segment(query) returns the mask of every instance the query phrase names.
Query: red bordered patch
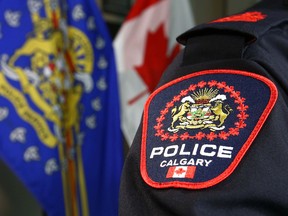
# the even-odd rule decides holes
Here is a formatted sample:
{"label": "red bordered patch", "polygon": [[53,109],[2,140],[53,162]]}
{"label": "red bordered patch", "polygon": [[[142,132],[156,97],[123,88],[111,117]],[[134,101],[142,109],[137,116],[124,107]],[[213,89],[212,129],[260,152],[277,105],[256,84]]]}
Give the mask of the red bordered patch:
{"label": "red bordered patch", "polygon": [[271,81],[262,76],[248,72],[235,70],[218,69],[197,72],[174,80],[162,86],[153,93],[146,102],[143,119],[143,130],[141,152],[141,174],[146,183],[157,188],[177,187],[181,188],[198,189],[213,186],[228,177],[234,170],[252,143],[267,118],[277,99],[277,89]]}

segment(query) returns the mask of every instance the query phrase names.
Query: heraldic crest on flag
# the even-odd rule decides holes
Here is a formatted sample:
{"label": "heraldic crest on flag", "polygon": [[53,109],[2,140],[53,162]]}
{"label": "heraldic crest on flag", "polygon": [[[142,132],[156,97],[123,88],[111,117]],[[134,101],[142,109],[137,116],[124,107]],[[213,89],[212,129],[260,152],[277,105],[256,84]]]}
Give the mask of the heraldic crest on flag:
{"label": "heraldic crest on flag", "polygon": [[[97,31],[104,29],[100,24],[97,30],[96,25],[103,21],[96,20],[92,13],[100,12],[93,8],[86,12],[85,10],[95,3],[91,1],[67,1],[67,5],[60,1],[38,0],[29,0],[27,1],[16,1],[14,6],[7,1],[0,6],[2,11],[0,43],[2,48],[0,55],[0,102],[0,129],[6,136],[1,137],[0,143],[4,150],[1,154],[4,160],[16,173],[37,198],[49,215],[89,215],[89,197],[86,182],[87,174],[85,170],[98,161],[89,161],[92,157],[88,156],[84,162],[81,155],[86,152],[90,154],[96,151],[96,147],[87,147],[93,138],[104,129],[98,129],[97,120],[97,115],[102,115],[108,87],[107,70],[114,70],[113,63],[111,67],[107,64],[111,54],[107,54],[112,47],[107,45],[106,34],[102,35]],[[35,182],[40,183],[43,188],[33,188]],[[117,93],[114,101],[118,102]],[[94,194],[91,202],[96,199]],[[21,170],[16,168],[21,164]],[[55,204],[54,209],[48,209]],[[121,166],[121,159],[119,159],[119,166]],[[63,207],[58,203],[65,203]],[[93,182],[90,176],[88,181]],[[102,143],[106,138],[101,138]],[[120,142],[118,147],[122,147]]]}

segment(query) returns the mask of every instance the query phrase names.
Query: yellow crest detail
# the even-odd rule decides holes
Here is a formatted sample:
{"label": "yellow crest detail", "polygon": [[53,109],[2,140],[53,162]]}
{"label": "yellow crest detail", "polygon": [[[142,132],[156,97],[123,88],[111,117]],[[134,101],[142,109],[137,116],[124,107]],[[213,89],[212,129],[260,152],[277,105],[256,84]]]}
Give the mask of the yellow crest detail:
{"label": "yellow crest detail", "polygon": [[26,100],[20,92],[12,87],[12,86],[8,84],[3,74],[1,72],[0,74],[0,94],[10,100],[13,105],[14,105],[20,117],[21,117],[25,120],[31,123],[31,124],[37,133],[39,137],[43,142],[43,143],[49,147],[55,147],[57,143],[57,139],[56,138],[50,131],[46,123],[42,117],[31,109],[29,107],[26,101]]}

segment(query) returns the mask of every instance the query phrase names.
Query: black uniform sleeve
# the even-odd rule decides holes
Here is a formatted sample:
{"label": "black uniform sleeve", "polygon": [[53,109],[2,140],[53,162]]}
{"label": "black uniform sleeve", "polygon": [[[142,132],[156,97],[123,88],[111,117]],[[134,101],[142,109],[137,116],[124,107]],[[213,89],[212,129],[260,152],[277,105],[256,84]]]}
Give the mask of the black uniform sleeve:
{"label": "black uniform sleeve", "polygon": [[181,35],[178,40],[186,46],[166,71],[157,88],[148,99],[145,106],[142,120],[125,162],[121,183],[120,200],[120,216],[136,215],[183,216],[229,216],[288,215],[288,184],[288,117],[287,97],[288,89],[288,39],[288,10],[281,0],[270,2],[265,1],[242,13],[199,26]]}

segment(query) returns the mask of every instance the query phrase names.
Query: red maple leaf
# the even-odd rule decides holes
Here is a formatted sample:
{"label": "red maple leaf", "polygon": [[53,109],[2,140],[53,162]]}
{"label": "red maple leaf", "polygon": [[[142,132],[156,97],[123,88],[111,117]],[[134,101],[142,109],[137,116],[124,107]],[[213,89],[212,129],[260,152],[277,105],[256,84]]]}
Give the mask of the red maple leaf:
{"label": "red maple leaf", "polygon": [[158,124],[154,126],[155,131],[156,130],[160,130],[162,128],[163,124],[158,123]]}
{"label": "red maple leaf", "polygon": [[175,173],[178,175],[180,175],[186,172],[183,168],[178,168],[180,169],[175,170]]}
{"label": "red maple leaf", "polygon": [[182,96],[178,95],[173,97],[173,101],[176,102],[180,100],[182,98],[180,97]]}
{"label": "red maple leaf", "polygon": [[198,132],[195,136],[196,139],[198,140],[202,140],[205,136],[206,135],[202,132]]}
{"label": "red maple leaf", "polygon": [[245,111],[249,108],[247,105],[241,104],[237,107],[237,110],[244,112]]}
{"label": "red maple leaf", "polygon": [[209,132],[211,133],[207,134],[207,138],[209,141],[213,141],[216,137],[217,139],[217,135],[213,132]]}
{"label": "red maple leaf", "polygon": [[164,132],[163,128],[162,130],[157,130],[157,133],[154,135],[159,137],[162,136]]}
{"label": "red maple leaf", "polygon": [[161,115],[160,117],[156,118],[156,122],[158,123],[162,122],[165,118],[165,117]]}
{"label": "red maple leaf", "polygon": [[145,55],[144,59],[143,64],[135,67],[135,68],[138,73],[142,78],[148,87],[150,92],[154,90],[167,66],[169,65],[180,50],[180,46],[176,44],[171,53],[167,51],[168,49],[168,39],[165,34],[164,29],[164,23],[154,32],[149,32],[147,36]]}
{"label": "red maple leaf", "polygon": [[229,133],[233,136],[238,136],[239,134],[239,128],[229,128]]}
{"label": "red maple leaf", "polygon": [[244,103],[246,99],[241,97],[238,97],[235,101],[235,103],[239,104]]}
{"label": "red maple leaf", "polygon": [[191,91],[194,91],[195,90],[197,86],[193,84],[191,84],[188,89]]}
{"label": "red maple leaf", "polygon": [[229,134],[223,131],[222,130],[219,134],[219,138],[225,140],[227,140],[229,135]]}
{"label": "red maple leaf", "polygon": [[238,114],[237,117],[242,120],[245,120],[250,116],[244,112],[242,112]]}
{"label": "red maple leaf", "polygon": [[238,91],[235,91],[231,92],[230,96],[234,98],[236,98],[240,97],[240,92]]}
{"label": "red maple leaf", "polygon": [[188,94],[188,90],[182,90],[180,93],[181,96],[186,96]]}
{"label": "red maple leaf", "polygon": [[229,93],[233,91],[234,91],[234,87],[232,86],[227,86],[224,88],[224,92]]}
{"label": "red maple leaf", "polygon": [[163,141],[168,139],[169,138],[169,134],[167,133],[163,134],[161,134],[161,140]]}
{"label": "red maple leaf", "polygon": [[166,108],[160,111],[161,116],[162,115],[166,115],[168,112],[168,108]]}
{"label": "red maple leaf", "polygon": [[217,85],[217,81],[215,80],[210,81],[208,83],[209,87],[213,87],[213,86]]}
{"label": "red maple leaf", "polygon": [[198,87],[203,88],[207,83],[205,81],[201,81],[198,83]]}
{"label": "red maple leaf", "polygon": [[187,140],[190,136],[186,131],[184,134],[180,135],[181,140]]}
{"label": "red maple leaf", "polygon": [[226,86],[226,82],[218,82],[217,85],[218,88],[221,89],[225,87]]}
{"label": "red maple leaf", "polygon": [[173,101],[169,101],[171,102],[167,102],[166,105],[167,108],[173,107],[174,105]]}
{"label": "red maple leaf", "polygon": [[174,134],[168,138],[173,142],[177,140],[178,139],[178,135],[177,134]]}
{"label": "red maple leaf", "polygon": [[245,122],[241,120],[240,121],[235,123],[235,125],[236,127],[241,129],[246,127],[247,126]]}

